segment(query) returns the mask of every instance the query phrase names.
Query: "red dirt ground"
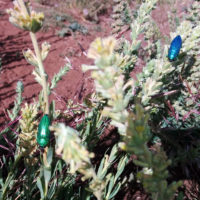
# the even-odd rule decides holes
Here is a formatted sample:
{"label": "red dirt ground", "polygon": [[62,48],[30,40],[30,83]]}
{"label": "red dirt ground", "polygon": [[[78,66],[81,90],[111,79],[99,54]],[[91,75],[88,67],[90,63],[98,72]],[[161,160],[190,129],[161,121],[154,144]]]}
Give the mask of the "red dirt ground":
{"label": "red dirt ground", "polygon": [[[64,58],[66,56],[69,58],[72,64],[72,70],[69,71],[58,84],[55,90],[56,94],[65,98],[74,100],[79,102],[82,101],[83,97],[90,93],[93,89],[93,82],[88,73],[83,73],[81,69],[81,64],[91,64],[91,60],[87,59],[80,48],[78,41],[86,51],[89,47],[90,43],[97,37],[105,37],[111,35],[111,25],[112,21],[110,16],[112,8],[108,12],[103,15],[99,16],[100,21],[99,24],[84,20],[83,19],[78,11],[74,10],[68,10],[74,18],[76,20],[81,24],[87,27],[90,33],[86,35],[76,32],[76,37],[70,36],[61,38],[56,35],[56,29],[51,29],[46,32],[40,32],[36,35],[40,44],[45,41],[48,41],[51,45],[50,53],[44,63],[45,69],[49,77],[49,81],[53,77],[66,62]],[[33,47],[28,33],[18,29],[8,22],[8,16],[5,12],[5,9],[13,7],[11,0],[0,0],[0,57],[2,60],[2,69],[0,72],[0,133],[4,126],[10,122],[10,120],[5,111],[13,107],[16,93],[15,90],[18,79],[22,81],[24,85],[24,92],[23,94],[24,102],[31,102],[36,99],[41,89],[40,85],[36,83],[32,74],[33,66],[27,63],[22,54],[22,50]],[[167,12],[173,8],[166,4],[160,4],[152,13],[152,17],[157,23],[163,35],[169,35],[170,30],[168,20],[168,16]],[[177,16],[184,16],[184,11],[194,0],[185,0],[183,1],[178,1],[172,7],[177,9]],[[66,109],[65,104],[57,99],[55,95],[51,95],[50,100],[56,100],[56,108],[62,110]],[[48,5],[39,6],[46,11],[54,6],[59,7],[59,1],[54,1],[50,0]],[[124,199],[141,199],[143,198],[133,196],[131,197],[127,194]],[[141,70],[142,61],[138,63],[137,68]],[[37,7],[40,5],[35,3],[32,5]],[[102,31],[97,31],[98,28]],[[127,32],[126,35],[130,35]],[[56,4],[52,2],[57,2]]]}
{"label": "red dirt ground", "polygon": [[[40,32],[36,35],[40,44],[45,41],[48,41],[51,45],[50,53],[44,63],[45,69],[49,77],[49,81],[53,77],[66,62],[64,58],[66,56],[70,59],[73,69],[68,72],[58,84],[56,89],[54,91],[59,95],[77,101],[83,100],[81,98],[91,92],[92,88],[92,81],[88,74],[89,73],[83,73],[81,69],[81,64],[86,63],[92,63],[83,54],[77,42],[78,40],[84,49],[88,49],[89,45],[97,36],[102,37],[110,35],[110,24],[111,22],[108,16],[101,16],[100,24],[96,25],[89,22],[85,22],[89,31],[89,35],[84,35],[80,33],[76,33],[76,39],[72,36],[61,38],[55,34],[55,30],[52,29],[46,33]],[[6,110],[12,107],[16,92],[15,91],[17,81],[20,80],[24,83],[24,94],[23,92],[24,102],[31,102],[35,98],[37,99],[38,94],[41,89],[40,85],[36,83],[32,74],[32,71],[34,67],[27,63],[23,56],[22,51],[23,49],[32,48],[32,44],[28,33],[18,29],[8,22],[8,16],[5,12],[5,9],[12,7],[12,1],[8,0],[4,1],[0,1],[0,13],[2,13],[0,23],[0,58],[2,58],[2,69],[0,73],[0,120],[1,126],[8,123],[9,119],[5,116]],[[55,99],[56,101],[56,107],[59,109],[66,109],[65,105],[54,98],[56,96],[51,96],[50,100]],[[99,32],[95,32],[91,29],[95,26],[99,26],[103,27],[103,31]],[[44,9],[50,9],[46,5]],[[74,17],[77,20],[81,20]]]}
{"label": "red dirt ground", "polygon": [[[91,92],[92,88],[92,80],[88,75],[88,73],[83,73],[81,70],[81,64],[87,64],[92,62],[84,56],[78,44],[78,42],[87,50],[91,42],[97,37],[105,37],[111,35],[111,25],[112,21],[110,17],[110,11],[102,16],[99,16],[100,21],[98,25],[82,19],[80,14],[75,10],[70,10],[71,14],[80,24],[84,24],[89,30],[89,34],[85,35],[77,32],[75,38],[73,36],[69,36],[62,38],[58,37],[55,33],[56,32],[55,28],[51,29],[47,32],[40,32],[36,35],[40,44],[45,41],[48,41],[51,45],[50,53],[44,63],[45,68],[50,80],[53,76],[65,63],[64,57],[67,56],[70,60],[72,64],[72,70],[65,75],[62,80],[58,83],[57,87],[54,91],[60,96],[77,101],[81,101],[84,96]],[[0,72],[0,127],[9,122],[9,119],[6,114],[6,110],[12,108],[14,100],[16,94],[15,90],[17,81],[20,80],[24,83],[24,94],[23,92],[24,102],[32,102],[35,97],[37,99],[38,94],[41,89],[40,85],[36,83],[32,74],[33,66],[27,63],[22,54],[22,50],[33,47],[28,32],[25,32],[13,26],[8,20],[8,16],[4,10],[13,6],[11,0],[0,0],[0,57],[2,60],[2,69]],[[169,36],[169,27],[168,18],[169,4],[159,6],[152,12],[152,16],[157,23],[162,33]],[[181,16],[185,7],[187,7],[192,1],[188,0],[186,1],[180,1],[175,6],[177,9],[177,15]],[[56,108],[62,110],[66,108],[64,104],[56,99],[55,95],[51,95],[50,100],[55,99],[56,101]],[[56,4],[52,1],[48,1],[50,5],[40,6],[44,10],[50,9],[54,6],[59,7],[59,1],[54,1]],[[39,4],[36,4],[33,0],[33,6],[38,7]],[[138,67],[142,66],[139,61]],[[101,31],[96,31],[99,27]]]}

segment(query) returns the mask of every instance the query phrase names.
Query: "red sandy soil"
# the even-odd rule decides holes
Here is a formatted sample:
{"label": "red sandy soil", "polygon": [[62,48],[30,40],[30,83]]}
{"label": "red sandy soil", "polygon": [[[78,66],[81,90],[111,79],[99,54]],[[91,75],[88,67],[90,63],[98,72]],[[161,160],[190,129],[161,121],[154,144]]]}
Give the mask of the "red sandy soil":
{"label": "red sandy soil", "polygon": [[[77,101],[79,101],[92,90],[92,81],[88,74],[89,73],[83,73],[81,69],[81,64],[86,63],[91,64],[91,61],[84,56],[78,44],[78,41],[86,51],[90,44],[97,36],[102,37],[108,36],[110,33],[110,24],[111,22],[108,16],[102,16],[101,19],[100,24],[96,25],[86,21],[87,27],[90,33],[86,35],[76,32],[76,39],[72,36],[61,38],[55,34],[55,30],[51,29],[46,33],[40,32],[36,35],[40,44],[45,41],[48,41],[51,45],[50,53],[44,63],[45,69],[51,81],[54,74],[58,72],[61,67],[65,65],[66,62],[64,58],[67,56],[72,64],[72,70],[65,75],[62,80],[58,83],[57,87],[54,91],[60,96]],[[34,67],[27,63],[23,56],[22,51],[28,48],[32,48],[32,44],[28,32],[25,32],[13,26],[8,20],[8,16],[5,12],[5,9],[12,7],[12,1],[8,0],[4,1],[0,1],[0,11],[2,14],[0,17],[0,58],[2,58],[2,69],[0,73],[0,120],[1,126],[8,123],[9,119],[6,115],[6,109],[10,109],[12,107],[16,92],[15,91],[17,81],[20,80],[24,83],[24,94],[23,92],[24,102],[32,102],[38,95],[41,88],[36,82],[32,73]],[[58,101],[54,95],[52,95],[49,100],[55,99],[57,109],[65,109],[66,107],[65,103]],[[103,31],[99,32],[93,32],[93,26],[99,26],[103,27]],[[49,9],[49,6],[42,6],[46,9]],[[77,20],[81,20],[74,17]],[[83,24],[83,21],[79,23]]]}
{"label": "red sandy soil", "polygon": [[[55,28],[51,29],[46,32],[41,31],[36,35],[40,44],[45,41],[48,41],[51,45],[50,53],[44,63],[45,69],[50,80],[66,62],[64,58],[67,56],[72,64],[72,68],[63,78],[58,84],[56,89],[54,90],[57,95],[66,99],[71,99],[77,102],[81,102],[83,98],[93,90],[93,82],[88,73],[83,73],[81,69],[81,64],[90,64],[93,62],[86,58],[77,42],[79,42],[86,51],[89,47],[90,43],[97,37],[105,37],[111,35],[111,25],[112,21],[110,17],[112,8],[108,12],[103,15],[99,16],[100,22],[97,24],[83,19],[78,11],[74,10],[68,10],[77,22],[85,26],[89,30],[89,34],[86,35],[76,32],[75,37],[69,36],[63,38],[57,37]],[[22,51],[28,48],[32,48],[32,44],[28,32],[25,32],[13,26],[8,20],[8,16],[5,11],[5,9],[13,7],[11,0],[0,0],[0,57],[2,60],[2,69],[0,72],[0,132],[10,121],[6,110],[13,108],[16,93],[15,90],[18,79],[22,81],[24,85],[24,92],[23,94],[24,102],[33,102],[37,97],[41,89],[41,86],[37,84],[32,73],[34,67],[27,63],[23,56]],[[161,33],[168,36],[170,31],[167,12],[173,7],[177,9],[177,16],[182,17],[184,14],[184,9],[190,5],[194,0],[185,0],[183,1],[177,1],[177,3],[171,6],[167,4],[161,4],[152,12],[152,16],[159,26]],[[51,95],[50,102],[53,98],[56,102],[56,109],[66,110],[66,104],[64,101],[60,101],[55,95]],[[49,0],[49,4],[41,6],[45,10],[49,9],[55,6],[59,7],[59,0],[56,5],[54,2]],[[129,196],[128,192],[124,197],[124,199],[143,199],[138,196]],[[141,68],[143,61],[139,62],[137,67]],[[39,6],[39,4],[34,3],[33,6]],[[98,27],[99,27],[101,31],[97,31]],[[124,34],[128,35],[130,34],[126,33]]]}
{"label": "red sandy soil", "polygon": [[[111,25],[112,21],[110,17],[110,11],[99,17],[100,21],[98,24],[84,20],[78,12],[78,10],[70,10],[71,13],[75,20],[87,27],[90,33],[86,35],[76,32],[76,37],[70,36],[62,38],[58,37],[55,33],[56,29],[51,29],[47,32],[40,32],[36,35],[40,44],[45,41],[48,41],[51,45],[50,53],[44,63],[45,68],[50,81],[54,74],[58,72],[61,67],[65,65],[65,55],[69,58],[72,64],[72,70],[69,71],[58,84],[56,89],[54,91],[59,96],[77,101],[81,101],[84,96],[91,92],[92,88],[92,80],[88,74],[82,72],[81,67],[82,64],[91,64],[91,61],[83,54],[78,42],[82,45],[86,51],[89,47],[90,43],[97,37],[105,37],[111,35]],[[24,83],[24,92],[23,94],[24,102],[31,102],[36,99],[41,89],[40,85],[36,83],[32,74],[34,67],[27,63],[23,56],[22,51],[28,48],[32,48],[32,44],[29,35],[29,33],[19,29],[10,24],[8,20],[8,16],[5,12],[5,9],[13,7],[11,0],[0,0],[0,57],[2,60],[2,69],[0,72],[0,127],[9,122],[9,118],[6,113],[6,110],[12,108],[16,93],[15,90],[17,81],[20,80]],[[169,27],[168,18],[169,4],[159,6],[152,12],[152,16],[157,23],[162,33],[169,36]],[[180,17],[183,12],[184,8],[188,6],[191,2],[191,0],[181,1],[174,6],[177,8],[177,12]],[[51,95],[50,100],[56,100],[56,109],[66,109],[65,102],[58,100],[55,95]],[[45,10],[50,9],[54,6],[59,7],[59,0],[56,4],[52,1],[48,1],[48,5],[39,6]],[[102,31],[96,31],[99,26]],[[39,4],[35,4],[33,0],[33,5],[38,6]],[[138,64],[140,68],[140,61]]]}

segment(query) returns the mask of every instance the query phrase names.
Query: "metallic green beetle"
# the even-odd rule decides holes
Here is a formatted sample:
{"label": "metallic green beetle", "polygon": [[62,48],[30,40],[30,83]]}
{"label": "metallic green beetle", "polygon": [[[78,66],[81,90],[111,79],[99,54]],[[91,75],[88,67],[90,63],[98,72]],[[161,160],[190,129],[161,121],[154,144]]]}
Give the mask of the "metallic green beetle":
{"label": "metallic green beetle", "polygon": [[37,135],[37,142],[39,145],[39,146],[43,148],[47,146],[50,140],[50,129],[49,131],[50,121],[49,117],[46,113],[42,118],[39,124]]}

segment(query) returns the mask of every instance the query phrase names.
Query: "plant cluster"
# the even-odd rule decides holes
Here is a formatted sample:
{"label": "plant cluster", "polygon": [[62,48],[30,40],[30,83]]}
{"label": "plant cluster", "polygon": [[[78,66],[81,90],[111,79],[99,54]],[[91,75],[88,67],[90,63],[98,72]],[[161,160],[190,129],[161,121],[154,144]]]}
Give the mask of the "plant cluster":
{"label": "plant cluster", "polygon": [[129,27],[132,21],[133,21],[133,17],[131,11],[131,10],[127,1],[125,0],[119,1],[121,0],[113,0],[114,4],[113,9],[112,20],[113,18],[112,29],[112,33],[114,34],[119,32],[122,31],[123,28],[126,24]]}
{"label": "plant cluster", "polygon": [[[188,10],[189,14],[181,21],[175,32],[170,34],[170,40],[181,34],[182,42],[181,53],[172,61],[167,57],[169,45],[163,45],[160,40],[160,33],[157,27],[152,28],[154,23],[150,16],[151,11],[155,8],[157,0],[147,0],[142,2],[133,19],[126,1],[116,1],[115,11],[119,14],[119,7],[124,13],[125,18],[118,16],[123,22],[130,24],[131,31],[130,35],[131,41],[125,40],[120,45],[120,50],[115,49],[119,42],[113,35],[106,38],[96,38],[91,44],[86,56],[95,62],[91,65],[82,65],[83,72],[91,70],[91,76],[94,80],[95,92],[86,98],[83,105],[73,105],[73,101],[69,101],[65,112],[61,113],[55,110],[55,102],[49,103],[49,96],[61,78],[70,70],[71,66],[69,59],[67,64],[49,82],[43,63],[50,50],[50,45],[46,41],[39,47],[35,34],[41,29],[44,18],[43,13],[38,13],[32,10],[29,4],[25,4],[23,0],[14,0],[14,8],[7,11],[10,16],[9,21],[16,26],[30,33],[34,51],[29,49],[23,52],[24,56],[28,63],[34,66],[33,75],[42,88],[38,100],[31,104],[21,106],[22,102],[23,83],[18,82],[16,91],[18,94],[12,112],[8,112],[10,118],[13,122],[1,131],[1,141],[6,140],[1,146],[8,151],[7,145],[12,149],[10,157],[2,159],[3,164],[0,179],[0,199],[39,199],[46,200],[61,199],[108,200],[115,199],[121,188],[126,187],[130,180],[124,175],[129,161],[139,168],[137,172],[132,172],[151,199],[158,200],[164,200],[173,199],[178,192],[178,188],[183,184],[181,180],[171,181],[170,169],[181,163],[183,167],[188,158],[199,166],[199,148],[200,94],[199,89],[200,67],[199,50],[198,45],[200,41],[200,26],[198,14],[200,6],[196,1]],[[95,148],[98,144],[100,137],[108,126],[116,127],[120,137],[118,141],[105,151],[96,164]],[[143,33],[148,44],[145,50],[144,60],[146,64],[141,73],[137,73],[137,79],[133,79],[130,74],[141,55],[141,41],[137,38]],[[58,123],[58,118],[65,116],[69,118],[76,115],[83,115],[82,120],[73,127],[67,126],[63,123]],[[18,119],[17,127],[18,135],[6,137]],[[41,138],[46,141],[40,143]],[[177,198],[182,199],[180,193]],[[130,159],[133,154],[135,159]]]}

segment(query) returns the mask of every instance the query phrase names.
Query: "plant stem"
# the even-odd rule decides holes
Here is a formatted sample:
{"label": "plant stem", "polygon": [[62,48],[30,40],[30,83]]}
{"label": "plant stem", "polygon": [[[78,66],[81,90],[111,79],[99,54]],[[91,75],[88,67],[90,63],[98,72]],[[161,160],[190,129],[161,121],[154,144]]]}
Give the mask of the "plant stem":
{"label": "plant stem", "polygon": [[[30,31],[30,35],[34,49],[38,64],[40,74],[42,81],[43,94],[43,98],[45,105],[44,113],[47,114],[49,114],[49,105],[48,98],[47,81],[47,77],[44,68],[42,60],[41,53],[36,37],[35,33],[31,32]],[[29,15],[28,11],[25,5],[23,0],[18,0],[19,3],[21,7],[23,12],[25,15]],[[48,147],[46,147],[43,156],[43,161],[46,166],[47,164],[47,155]]]}
{"label": "plant stem", "polygon": [[44,166],[49,167],[49,163],[47,161],[47,156],[48,148],[47,146],[44,150],[43,156],[43,160]]}
{"label": "plant stem", "polygon": [[43,65],[40,51],[36,37],[34,33],[30,32],[30,36],[33,44],[34,49],[37,59],[40,72],[41,77],[42,79],[43,95],[44,100],[45,104],[45,114],[49,114],[49,104],[48,99],[47,84],[47,80]]}
{"label": "plant stem", "polygon": [[[47,83],[47,79],[44,68],[42,61],[41,54],[41,50],[40,52],[39,46],[37,41],[36,36],[33,32],[30,32],[30,36],[32,41],[35,53],[37,58],[39,70],[40,71],[40,75],[42,80],[43,93],[43,97],[45,104],[45,108],[44,112],[45,114],[49,114],[49,104],[48,100]],[[19,3],[21,7],[23,12],[25,15],[29,15],[28,11],[25,5],[23,0],[18,0]]]}
{"label": "plant stem", "polygon": [[[102,200],[102,189],[95,190],[95,188],[90,188],[93,190],[93,194],[96,196],[97,200]],[[92,172],[93,176],[92,174],[93,182],[94,183],[95,181],[98,185],[99,180],[96,173],[95,172],[93,168],[92,167]]]}

